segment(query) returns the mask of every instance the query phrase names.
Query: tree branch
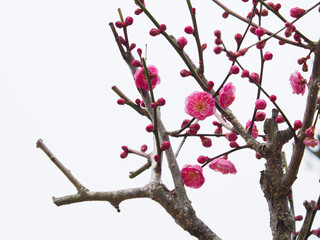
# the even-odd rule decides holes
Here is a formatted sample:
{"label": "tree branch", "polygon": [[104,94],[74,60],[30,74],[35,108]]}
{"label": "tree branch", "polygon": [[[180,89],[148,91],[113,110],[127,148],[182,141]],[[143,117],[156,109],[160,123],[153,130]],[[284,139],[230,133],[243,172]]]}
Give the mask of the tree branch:
{"label": "tree branch", "polygon": [[302,160],[305,148],[303,141],[305,137],[305,130],[311,126],[313,121],[314,116],[316,111],[316,104],[319,90],[320,78],[320,42],[319,40],[314,51],[315,56],[311,78],[309,85],[307,100],[304,115],[303,124],[301,129],[299,130],[298,137],[296,140],[294,145],[290,163],[288,167],[288,170],[282,179],[282,183],[285,188],[289,189],[295,180]]}
{"label": "tree branch", "polygon": [[36,147],[41,149],[49,158],[61,171],[77,189],[78,193],[83,193],[89,191],[89,190],[80,183],[71,173],[71,171],[66,168],[54,155],[44,143],[42,139],[39,139],[36,143]]}
{"label": "tree branch", "polygon": [[306,210],[306,215],[302,226],[299,234],[297,240],[306,240],[309,235],[309,231],[308,233],[309,227],[312,219],[313,211],[315,210],[313,210],[316,203],[314,201],[308,202],[309,201],[304,201],[303,204]]}
{"label": "tree branch", "polygon": [[148,186],[144,186],[146,187],[136,188],[126,189],[122,190],[112,191],[103,192],[89,191],[72,195],[69,195],[62,197],[57,198],[53,197],[53,201],[57,206],[61,206],[76,203],[88,201],[106,201],[116,208],[119,213],[120,211],[119,204],[123,201],[125,200],[137,198],[145,198],[150,197],[150,195],[148,191]]}

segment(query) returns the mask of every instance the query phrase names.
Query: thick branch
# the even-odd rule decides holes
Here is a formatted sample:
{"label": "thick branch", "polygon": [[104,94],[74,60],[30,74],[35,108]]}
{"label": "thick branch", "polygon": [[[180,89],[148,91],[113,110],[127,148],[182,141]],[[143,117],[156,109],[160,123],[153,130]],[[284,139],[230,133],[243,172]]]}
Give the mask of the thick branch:
{"label": "thick branch", "polygon": [[305,146],[303,142],[305,135],[305,130],[311,126],[316,110],[316,105],[319,88],[320,80],[320,40],[316,46],[315,52],[315,57],[311,79],[310,81],[308,94],[302,127],[299,132],[298,137],[294,145],[291,160],[287,171],[282,180],[282,182],[285,188],[289,189],[295,180],[304,154]]}

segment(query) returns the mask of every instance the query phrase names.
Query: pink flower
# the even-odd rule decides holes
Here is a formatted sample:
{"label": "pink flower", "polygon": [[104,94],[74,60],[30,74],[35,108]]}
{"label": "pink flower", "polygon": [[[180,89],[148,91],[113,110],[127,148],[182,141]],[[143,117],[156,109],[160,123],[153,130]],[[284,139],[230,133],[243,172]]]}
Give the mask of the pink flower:
{"label": "pink flower", "polygon": [[181,37],[177,39],[177,43],[179,47],[181,50],[186,46],[188,42],[186,38],[185,37]]}
{"label": "pink flower", "polygon": [[223,174],[236,174],[237,172],[237,171],[233,163],[225,158],[225,157],[221,158],[217,158],[212,161],[209,165],[209,167],[213,170],[220,172]]}
{"label": "pink flower", "polygon": [[235,88],[232,84],[233,83],[228,83],[223,87],[219,93],[219,103],[222,108],[226,108],[231,105],[235,98],[235,93],[236,89]]}
{"label": "pink flower", "polygon": [[[134,75],[135,81],[136,86],[139,88],[146,89],[144,90],[149,90],[149,87],[145,71],[144,72],[144,68],[140,68],[142,69],[137,70]],[[152,87],[153,90],[157,84],[158,85],[160,82],[160,78],[158,74],[158,71],[156,67],[152,65],[150,65],[146,68],[148,68],[149,75],[151,79]]]}
{"label": "pink flower", "polygon": [[210,93],[206,92],[201,92],[195,91],[186,98],[185,103],[185,112],[191,116],[194,117],[199,120],[203,120],[208,117],[212,115],[216,112],[215,101],[213,97]]}
{"label": "pink flower", "polygon": [[308,137],[306,137],[303,142],[304,142],[304,144],[308,147],[313,147],[313,148],[319,145],[319,140],[317,139],[312,138]]}
{"label": "pink flower", "polygon": [[289,80],[293,90],[293,93],[298,94],[304,95],[306,83],[306,79],[304,79],[299,71],[295,71],[295,73],[292,73],[290,76]]}
{"label": "pink flower", "polygon": [[205,181],[205,179],[202,172],[202,168],[198,165],[194,165],[186,164],[181,170],[181,174],[184,184],[189,187],[194,189],[199,188],[202,186]]}
{"label": "pink flower", "polygon": [[[253,138],[257,138],[258,136],[258,130],[255,124],[256,123],[253,123],[252,134]],[[251,123],[251,122],[249,119],[246,124],[246,129],[249,130]]]}
{"label": "pink flower", "polygon": [[305,133],[307,137],[313,138],[315,133],[315,126],[313,126],[309,127],[309,128],[305,130]]}
{"label": "pink flower", "polygon": [[299,18],[304,14],[305,10],[298,7],[294,7],[296,8],[292,8],[290,11],[290,16],[294,18]]}
{"label": "pink flower", "polygon": [[265,100],[263,99],[257,99],[255,103],[255,105],[256,109],[260,110],[264,110],[266,108],[267,104]]}

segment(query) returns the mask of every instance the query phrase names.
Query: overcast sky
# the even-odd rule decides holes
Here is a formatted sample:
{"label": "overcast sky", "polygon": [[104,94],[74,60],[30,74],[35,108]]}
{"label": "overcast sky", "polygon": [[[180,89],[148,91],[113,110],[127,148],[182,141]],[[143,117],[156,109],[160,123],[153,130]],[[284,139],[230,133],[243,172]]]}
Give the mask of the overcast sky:
{"label": "overcast sky", "polygon": [[[192,78],[181,79],[179,73],[185,66],[171,47],[161,36],[153,38],[148,33],[153,26],[144,15],[136,16],[132,13],[137,7],[132,0],[109,1],[105,0],[13,0],[7,1],[1,0],[0,5],[0,121],[0,182],[1,190],[0,205],[1,239],[11,240],[16,239],[50,240],[57,239],[142,239],[195,239],[175,224],[173,220],[157,203],[147,199],[132,200],[121,203],[119,214],[109,203],[99,202],[80,203],[56,208],[51,198],[77,193],[74,187],[40,150],[35,147],[36,140],[41,138],[67,168],[90,190],[105,191],[146,185],[150,175],[148,171],[134,179],[128,179],[128,173],[144,164],[144,159],[131,155],[125,159],[119,159],[122,144],[138,150],[143,143],[152,148],[152,136],[143,130],[149,122],[128,107],[115,104],[118,98],[111,88],[115,84],[132,100],[139,97],[129,70],[121,57],[108,24],[119,20],[117,9],[121,8],[124,16],[133,16],[134,24],[128,28],[130,41],[135,43],[144,50],[147,43],[147,62],[158,67],[161,81],[155,92],[156,98],[163,97],[168,101],[161,113],[168,130],[177,130],[183,119],[188,118],[184,110],[184,99],[189,93],[200,89]],[[238,173],[229,177],[204,168],[206,183],[198,190],[188,189],[189,196],[198,215],[211,229],[224,239],[271,239],[267,204],[260,189],[259,179],[265,160],[255,160],[255,153],[249,150],[228,156],[237,167]],[[303,108],[306,96],[293,95],[288,81],[290,73],[301,69],[296,60],[307,55],[308,51],[287,46],[278,48],[277,40],[267,44],[266,49],[274,54],[274,59],[266,64],[264,79],[267,91],[278,96],[279,105],[284,108],[290,120],[302,119]],[[212,51],[214,44],[213,30],[220,29],[224,40],[230,49],[235,49],[233,35],[238,32],[243,33],[246,25],[231,18],[221,19],[222,10],[209,0],[194,1],[196,7],[202,42],[209,43],[205,55],[205,70],[207,78],[214,81],[217,87],[224,78],[231,64],[223,55],[216,56]],[[177,37],[184,36],[183,28],[192,23],[184,0],[162,1],[146,0],[147,6],[159,22],[167,25],[168,33]],[[296,213],[304,215],[303,200],[317,199],[319,192],[320,161],[307,152],[294,190],[296,205]],[[237,89],[236,101],[230,108],[244,124],[251,117],[256,94],[254,86],[237,76],[230,78]],[[228,149],[226,139],[214,139],[212,148],[204,149],[197,138],[188,140],[178,159],[179,165],[196,163],[197,156],[204,155],[214,156]],[[319,21],[319,13],[315,11],[296,24],[297,28],[310,39],[317,41],[320,32],[315,31],[314,23]],[[257,52],[254,48],[243,61],[249,71],[259,71]],[[281,1],[284,15],[291,20],[287,9],[292,6],[308,7],[317,1]],[[246,17],[251,4],[240,1],[224,1],[231,9],[238,10]],[[272,16],[264,19],[270,31],[277,31],[282,24]],[[189,42],[185,49],[197,63],[197,57],[192,36],[186,36]],[[216,119],[212,117],[202,123],[201,133],[208,133],[214,129],[211,122]],[[173,185],[165,167],[163,181],[170,189]],[[245,47],[254,43],[254,37],[244,42]],[[291,142],[285,148],[290,159]],[[174,139],[172,144],[176,149],[180,140]],[[269,103],[266,113],[269,117],[272,107]],[[304,78],[309,78],[310,73],[304,73]],[[257,126],[262,132],[262,124]]]}

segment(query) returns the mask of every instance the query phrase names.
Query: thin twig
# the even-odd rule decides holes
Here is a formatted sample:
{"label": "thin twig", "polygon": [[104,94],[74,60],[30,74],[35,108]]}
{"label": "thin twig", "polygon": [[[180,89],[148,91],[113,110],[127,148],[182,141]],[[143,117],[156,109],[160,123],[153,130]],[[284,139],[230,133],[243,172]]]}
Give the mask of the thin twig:
{"label": "thin twig", "polygon": [[78,191],[78,193],[81,193],[89,191],[86,187],[85,187],[72,175],[71,171],[66,168],[54,155],[44,143],[42,139],[39,139],[36,143],[36,147],[41,149],[49,158],[61,171],[69,180],[76,188]]}

